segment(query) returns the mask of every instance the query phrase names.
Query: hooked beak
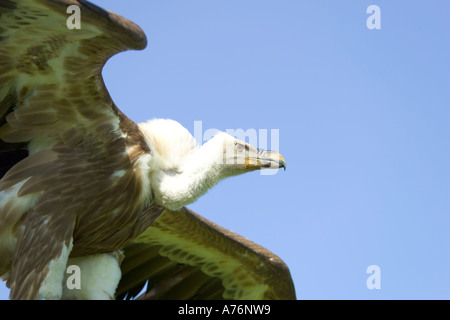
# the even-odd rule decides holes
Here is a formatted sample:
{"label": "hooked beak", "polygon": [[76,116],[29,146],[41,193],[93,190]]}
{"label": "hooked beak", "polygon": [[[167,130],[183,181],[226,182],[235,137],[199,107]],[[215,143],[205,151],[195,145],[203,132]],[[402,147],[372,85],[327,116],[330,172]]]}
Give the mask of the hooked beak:
{"label": "hooked beak", "polygon": [[256,162],[252,166],[252,162],[248,157],[246,160],[246,165],[248,168],[257,169],[271,168],[272,169],[284,168],[286,171],[286,162],[283,156],[277,152],[263,149],[257,149],[258,153],[256,157]]}

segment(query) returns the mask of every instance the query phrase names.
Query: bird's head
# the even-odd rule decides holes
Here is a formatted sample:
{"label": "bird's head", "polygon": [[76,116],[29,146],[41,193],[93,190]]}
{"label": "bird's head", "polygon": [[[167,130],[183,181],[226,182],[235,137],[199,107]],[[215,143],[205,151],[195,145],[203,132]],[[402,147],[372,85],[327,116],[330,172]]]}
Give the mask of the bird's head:
{"label": "bird's head", "polygon": [[152,153],[148,166],[151,179],[150,183],[159,204],[171,209],[177,209],[194,201],[223,178],[261,169],[271,169],[286,168],[285,158],[276,152],[259,149],[224,132],[220,132],[207,142],[200,146],[196,142],[193,136],[180,124],[174,120],[156,119],[144,123],[140,123],[139,127]]}
{"label": "bird's head", "polygon": [[224,132],[220,132],[212,139],[216,139],[222,142],[213,142],[222,144],[222,163],[224,172],[228,175],[233,175],[240,174],[254,170],[286,168],[286,162],[283,156],[277,152],[257,148],[246,142],[238,139]]}

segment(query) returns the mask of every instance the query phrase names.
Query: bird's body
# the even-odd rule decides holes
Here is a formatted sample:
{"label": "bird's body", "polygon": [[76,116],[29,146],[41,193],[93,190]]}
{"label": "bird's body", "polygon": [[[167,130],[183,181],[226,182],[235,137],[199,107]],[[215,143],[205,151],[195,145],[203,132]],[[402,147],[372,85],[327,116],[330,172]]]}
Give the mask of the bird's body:
{"label": "bird's body", "polygon": [[[0,156],[0,272],[8,281],[13,299],[57,298],[73,298],[96,299],[114,297],[121,273],[122,249],[146,230],[165,209],[176,211],[194,201],[223,178],[266,167],[277,168],[284,166],[284,160],[278,153],[262,152],[224,133],[219,134],[202,146],[198,146],[190,133],[176,121],[162,119],[136,124],[124,115],[115,105],[104,86],[101,70],[107,59],[114,54],[129,49],[143,49],[147,43],[144,33],[132,22],[84,1],[66,0],[1,0],[0,5]],[[88,289],[78,292],[70,291],[63,285],[67,267],[72,262],[83,269],[83,287]],[[79,5],[83,19],[83,28],[77,31],[66,29],[67,5]]]}

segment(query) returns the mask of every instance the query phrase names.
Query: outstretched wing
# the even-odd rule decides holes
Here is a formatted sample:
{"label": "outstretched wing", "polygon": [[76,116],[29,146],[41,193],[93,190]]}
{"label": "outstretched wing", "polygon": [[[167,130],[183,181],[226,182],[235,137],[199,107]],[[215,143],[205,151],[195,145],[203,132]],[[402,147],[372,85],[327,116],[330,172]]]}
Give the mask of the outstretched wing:
{"label": "outstretched wing", "polygon": [[[64,247],[68,248],[73,237],[73,256],[117,248],[125,233],[133,237],[141,231],[129,224],[131,220],[138,220],[143,208],[134,208],[143,193],[138,170],[132,166],[140,155],[150,151],[143,141],[137,126],[116,108],[106,89],[101,74],[102,67],[113,54],[130,49],[143,49],[146,45],[146,37],[140,28],[130,21],[82,0],[0,0],[0,196],[17,197],[0,201],[0,231],[14,233],[18,239],[11,267],[10,285],[12,298],[33,298],[49,269],[49,261],[59,261]],[[74,12],[66,11],[71,4],[80,9],[80,29],[68,29],[67,20]],[[16,205],[28,195],[34,195],[31,208]],[[105,218],[105,213],[116,214],[112,221]],[[16,194],[9,192],[14,186],[18,186]],[[0,263],[0,271],[7,271],[5,265]],[[105,224],[112,234],[104,234]],[[149,221],[142,221],[143,229],[148,225]],[[89,211],[89,218],[84,216]]]}
{"label": "outstretched wing", "polygon": [[121,267],[123,275],[116,293],[118,298],[134,298],[148,282],[146,292],[137,299],[296,299],[295,289],[287,266],[282,260],[268,250],[238,235],[211,222],[188,209],[184,208],[177,212],[167,210],[143,233],[125,248],[125,257]]}
{"label": "outstretched wing", "polygon": [[[140,28],[133,23],[115,14],[99,8],[85,1],[69,0],[1,0],[0,6],[0,132],[2,159],[16,149],[24,149],[23,144],[40,137],[48,139],[54,142],[63,138],[75,140],[87,133],[94,134],[99,142],[120,138],[126,128],[136,135],[137,128],[115,106],[106,89],[102,78],[101,71],[106,61],[114,54],[130,49],[143,49],[146,45],[146,37]],[[65,12],[70,5],[76,5],[80,10],[81,29],[69,29],[66,23],[70,15]],[[3,189],[13,183],[12,179],[7,183],[3,181]]]}

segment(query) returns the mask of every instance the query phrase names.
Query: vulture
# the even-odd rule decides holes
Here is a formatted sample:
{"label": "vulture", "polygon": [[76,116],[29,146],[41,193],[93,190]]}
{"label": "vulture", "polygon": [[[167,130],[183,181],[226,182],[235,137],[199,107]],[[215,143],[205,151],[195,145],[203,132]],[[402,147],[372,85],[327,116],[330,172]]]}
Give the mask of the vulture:
{"label": "vulture", "polygon": [[[187,129],[174,120],[156,119],[141,123],[134,123],[114,104],[106,88],[101,74],[103,66],[110,57],[122,51],[145,49],[147,41],[145,34],[137,25],[118,15],[81,0],[0,0],[0,275],[10,289],[10,299],[295,299],[295,291],[288,267],[280,258],[258,245],[207,220],[185,207],[194,201],[222,179],[254,170],[286,168],[285,160],[279,153],[258,149],[222,131],[202,145],[198,145]],[[68,21],[70,10],[79,11],[81,28],[69,28]],[[79,285],[69,285],[75,265],[79,273]]]}

